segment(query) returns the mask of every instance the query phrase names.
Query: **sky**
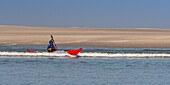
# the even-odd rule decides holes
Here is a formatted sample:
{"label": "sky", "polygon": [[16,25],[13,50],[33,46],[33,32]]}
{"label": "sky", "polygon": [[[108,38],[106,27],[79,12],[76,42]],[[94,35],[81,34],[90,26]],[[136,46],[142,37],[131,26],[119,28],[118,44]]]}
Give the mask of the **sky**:
{"label": "sky", "polygon": [[82,27],[109,28],[170,28],[170,0],[0,0],[0,25],[11,25],[32,26],[36,26],[57,27]]}

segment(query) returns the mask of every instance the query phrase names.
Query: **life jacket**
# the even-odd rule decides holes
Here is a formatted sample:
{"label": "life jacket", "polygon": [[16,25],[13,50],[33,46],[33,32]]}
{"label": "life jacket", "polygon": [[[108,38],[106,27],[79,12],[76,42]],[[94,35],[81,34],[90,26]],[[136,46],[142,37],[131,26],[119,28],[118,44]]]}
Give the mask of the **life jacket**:
{"label": "life jacket", "polygon": [[56,47],[52,44],[48,44],[47,49],[48,52],[52,52],[56,51]]}

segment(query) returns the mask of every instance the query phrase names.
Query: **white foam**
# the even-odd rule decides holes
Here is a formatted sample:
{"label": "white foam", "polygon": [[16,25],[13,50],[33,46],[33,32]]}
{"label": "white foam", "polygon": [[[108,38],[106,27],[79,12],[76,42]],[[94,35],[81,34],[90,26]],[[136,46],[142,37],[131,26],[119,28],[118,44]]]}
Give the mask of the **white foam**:
{"label": "white foam", "polygon": [[69,54],[67,54],[62,52],[52,53],[45,52],[41,53],[34,53],[20,52],[0,52],[0,56],[15,56],[19,57],[22,56],[26,57],[30,56],[35,57],[51,57],[49,56],[54,57],[63,57],[67,55]]}
{"label": "white foam", "polygon": [[[95,58],[93,57],[100,58],[170,58],[170,54],[158,54],[154,53],[156,54],[151,53],[153,54],[149,53],[79,53],[78,55],[81,57],[90,57]],[[70,56],[70,55],[66,53],[61,51],[61,52],[50,53],[46,52],[39,53],[35,53],[19,52],[0,52],[0,56],[4,56],[15,57],[63,57]]]}
{"label": "white foam", "polygon": [[142,53],[81,53],[78,55],[86,57],[100,57],[115,58],[168,58],[169,57],[170,59],[170,54],[156,54]]}

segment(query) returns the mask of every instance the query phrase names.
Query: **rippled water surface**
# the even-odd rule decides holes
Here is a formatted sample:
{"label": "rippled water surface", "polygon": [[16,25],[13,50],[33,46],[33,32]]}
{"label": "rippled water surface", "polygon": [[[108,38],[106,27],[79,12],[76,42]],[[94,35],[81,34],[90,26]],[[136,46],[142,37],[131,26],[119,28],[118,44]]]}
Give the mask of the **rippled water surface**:
{"label": "rippled water surface", "polygon": [[162,58],[152,59],[124,59],[102,58],[80,58],[76,59],[60,58],[51,59],[45,58],[0,58],[0,85],[169,85],[170,83],[170,59],[165,58],[161,59]]}
{"label": "rippled water surface", "polygon": [[[83,48],[82,53],[98,52],[101,53],[163,53],[170,54],[170,48],[102,48],[86,47],[81,47]],[[47,50],[46,51],[46,46],[0,46],[0,52],[5,52],[3,51],[8,52],[26,52],[27,49],[31,49],[36,51],[39,52],[46,52]],[[59,47],[58,45],[59,51],[62,50],[75,49],[80,47]]]}

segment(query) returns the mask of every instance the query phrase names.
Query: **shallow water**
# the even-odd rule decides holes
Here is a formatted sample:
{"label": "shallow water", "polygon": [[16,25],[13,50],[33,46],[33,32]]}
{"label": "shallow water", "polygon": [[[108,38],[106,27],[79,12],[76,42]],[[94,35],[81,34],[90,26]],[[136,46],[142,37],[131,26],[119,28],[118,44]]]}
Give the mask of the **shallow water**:
{"label": "shallow water", "polygon": [[[148,58],[150,59],[142,58],[135,59],[133,58],[97,58],[93,57],[89,58],[84,58],[82,57],[77,59],[61,58],[56,58],[50,59],[45,55],[50,55],[46,53],[42,54],[47,58],[21,58],[25,56],[22,53],[26,54],[26,49],[32,49],[37,51],[40,53],[46,52],[46,46],[1,46],[0,49],[1,54],[5,53],[10,54],[13,52],[23,56],[19,58],[11,58],[13,56],[8,56],[9,58],[4,58],[6,56],[2,55],[0,59],[0,85],[169,85],[170,83],[170,58]],[[83,51],[81,53],[85,55],[92,55],[93,54],[98,55],[102,55],[106,53],[106,57],[111,54],[117,54],[115,53],[124,54],[144,54],[161,54],[170,55],[170,49],[168,48],[112,48],[95,48],[83,47]],[[64,49],[74,49],[79,47],[58,47]]]}
{"label": "shallow water", "polygon": [[170,79],[169,81],[170,75],[170,59],[165,59],[167,58],[161,59],[160,58],[154,59],[124,59],[102,58],[80,58],[76,59],[58,58],[53,59],[43,58],[37,58],[39,59],[33,58],[1,58],[0,61],[0,84],[3,85],[169,85],[170,83]]}
{"label": "shallow water", "polygon": [[[100,58],[133,58],[170,58],[170,48],[97,48],[83,47],[83,50],[77,55],[81,57]],[[80,47],[57,47],[60,49],[56,52],[52,53],[48,53],[46,50],[46,46],[0,46],[0,57],[6,56],[9,57],[42,57],[64,57],[71,56],[66,52],[62,50],[66,50],[71,49],[76,49]],[[26,49],[31,49],[36,51],[36,53],[27,53]]]}
{"label": "shallow water", "polygon": [[[99,48],[95,47],[97,48],[93,47],[81,47],[83,48],[82,53],[98,52],[99,53],[163,53],[170,54],[170,48]],[[44,46],[0,46],[0,52],[5,52],[3,51],[8,52],[26,52],[27,49],[31,49],[39,52],[44,52],[48,51],[45,49],[48,47]],[[75,49],[80,47],[64,47],[58,46],[59,50],[62,50]]]}

